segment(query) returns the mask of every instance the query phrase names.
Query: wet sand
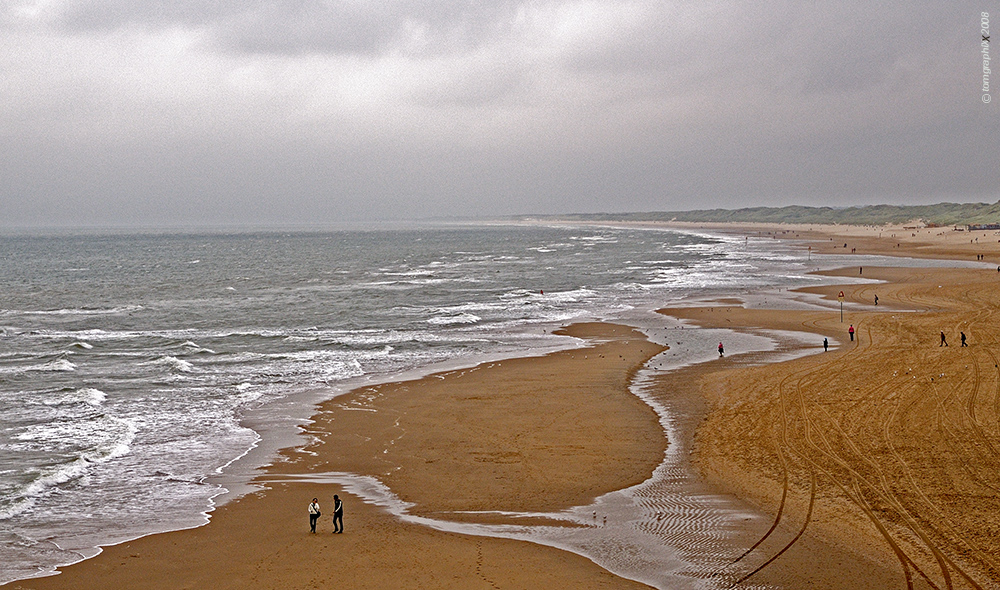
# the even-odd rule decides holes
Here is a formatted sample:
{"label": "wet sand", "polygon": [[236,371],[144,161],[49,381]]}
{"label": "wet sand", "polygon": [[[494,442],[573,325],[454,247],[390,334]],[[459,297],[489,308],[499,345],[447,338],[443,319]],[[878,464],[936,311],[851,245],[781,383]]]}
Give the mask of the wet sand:
{"label": "wet sand", "polygon": [[[864,268],[864,277],[893,282],[813,289],[832,301],[841,288],[847,297],[845,320],[858,328],[857,342],[850,343],[834,311],[747,310],[735,305],[666,310],[700,325],[742,329],[796,329],[843,342],[831,351],[777,364],[752,366],[766,358],[727,358],[659,376],[653,387],[660,402],[674,410],[694,452],[684,454],[700,477],[692,484],[699,493],[728,495],[761,511],[740,526],[703,519],[707,534],[692,534],[691,518],[669,531],[694,561],[709,556],[689,577],[707,587],[938,588],[998,588],[1000,456],[1000,317],[1000,276],[994,271]],[[343,471],[378,477],[418,515],[471,522],[515,522],[521,519],[483,511],[549,512],[589,503],[594,497],[644,481],[660,463],[666,443],[655,413],[627,390],[636,369],[662,349],[626,327],[590,323],[570,328],[574,335],[589,339],[591,347],[529,359],[515,359],[402,383],[362,389],[323,405],[311,430],[316,443],[284,452],[270,475]],[[472,588],[641,587],[568,552],[524,542],[449,533],[406,522],[330,484],[282,482],[218,509],[207,527],[152,536],[107,549],[101,556],[64,569],[60,576],[12,583],[22,588],[435,587]],[[820,249],[874,253],[969,257],[968,235],[925,235],[897,247],[871,233],[841,236],[842,228],[726,228],[730,232],[770,231],[799,240],[807,229]],[[333,493],[345,498],[347,533],[332,536],[329,521]],[[319,496],[325,512],[319,535],[309,535],[305,508],[312,496]],[[950,347],[938,347],[939,331],[947,331]],[[968,334],[969,347],[959,347],[958,331]],[[868,301],[876,291],[881,298],[878,311]],[[1000,250],[994,243],[987,260],[997,260]]]}

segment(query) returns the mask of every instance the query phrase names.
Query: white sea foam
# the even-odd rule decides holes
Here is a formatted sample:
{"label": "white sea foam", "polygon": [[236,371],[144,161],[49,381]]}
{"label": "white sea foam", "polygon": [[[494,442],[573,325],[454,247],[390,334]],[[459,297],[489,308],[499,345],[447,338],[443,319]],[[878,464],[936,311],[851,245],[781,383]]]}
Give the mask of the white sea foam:
{"label": "white sea foam", "polygon": [[501,302],[485,301],[487,302],[467,302],[460,304],[435,308],[432,312],[444,314],[455,314],[467,312],[487,312],[505,309],[507,306]]}
{"label": "white sea foam", "polygon": [[93,406],[98,406],[107,400],[107,395],[102,391],[95,388],[84,388],[76,391],[76,393],[83,402]]}
{"label": "white sea foam", "polygon": [[158,358],[150,364],[165,366],[180,372],[188,373],[193,372],[196,370],[193,364],[187,361],[169,355]]}
{"label": "white sea foam", "polygon": [[129,305],[110,308],[96,308],[92,309],[84,308],[72,308],[49,310],[27,310],[20,312],[26,315],[34,315],[43,316],[50,315],[54,316],[69,315],[103,315],[129,313],[138,311],[144,308],[138,305]]}
{"label": "white sea foam", "polygon": [[186,348],[188,353],[195,354],[216,354],[214,350],[202,347],[195,343],[189,340],[181,344],[182,347]]}
{"label": "white sea foam", "polygon": [[74,371],[77,369],[77,365],[65,359],[57,359],[57,360],[35,367],[34,370],[41,371],[48,371],[63,372]]}
{"label": "white sea foam", "polygon": [[31,338],[48,339],[64,339],[94,341],[132,340],[142,338],[184,339],[196,335],[196,331],[191,329],[179,330],[118,330],[90,329],[75,331],[65,331],[41,329],[31,333]]}
{"label": "white sea foam", "polygon": [[473,324],[479,322],[483,318],[470,313],[461,313],[461,314],[450,316],[438,316],[427,319],[427,323],[438,325],[463,324]]}
{"label": "white sea foam", "polygon": [[[105,415],[94,421],[63,422],[34,425],[12,436],[12,440],[22,441],[21,445],[39,445],[49,448],[79,445],[81,441],[90,441],[89,447],[79,453],[76,458],[60,465],[38,468],[33,471],[34,478],[11,496],[15,500],[0,516],[0,520],[12,518],[30,508],[34,498],[48,494],[54,487],[82,477],[95,465],[108,462],[129,452],[138,430],[135,420]],[[11,446],[18,449],[17,444]]]}
{"label": "white sea foam", "polygon": [[101,390],[94,388],[83,388],[70,391],[59,392],[49,396],[42,402],[46,405],[53,406],[68,404],[76,404],[83,403],[94,407],[99,406],[105,402],[107,398],[106,394]]}
{"label": "white sea foam", "polygon": [[77,370],[77,365],[65,359],[58,359],[46,363],[29,365],[0,366],[0,374],[13,375],[18,375],[33,372],[71,372]]}
{"label": "white sea foam", "polygon": [[429,276],[433,276],[437,273],[435,271],[423,269],[416,269],[418,270],[413,270],[398,272],[384,272],[383,274],[386,276],[401,276],[406,277]]}
{"label": "white sea foam", "polygon": [[583,299],[594,297],[597,293],[590,289],[585,287],[568,291],[556,292],[545,292],[543,295],[551,301],[556,301],[562,303],[571,303],[578,302]]}
{"label": "white sea foam", "polygon": [[35,503],[33,498],[22,497],[12,502],[9,506],[0,509],[0,521],[7,520],[24,513],[31,509]]}

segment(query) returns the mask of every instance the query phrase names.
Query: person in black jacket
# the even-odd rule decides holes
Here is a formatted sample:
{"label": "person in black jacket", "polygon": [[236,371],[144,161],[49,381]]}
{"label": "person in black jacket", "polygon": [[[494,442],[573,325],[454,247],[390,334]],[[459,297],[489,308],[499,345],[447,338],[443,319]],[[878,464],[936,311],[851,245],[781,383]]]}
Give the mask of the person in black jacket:
{"label": "person in black jacket", "polygon": [[334,533],[343,533],[343,502],[340,500],[338,495],[334,495],[334,514],[333,519],[334,529]]}

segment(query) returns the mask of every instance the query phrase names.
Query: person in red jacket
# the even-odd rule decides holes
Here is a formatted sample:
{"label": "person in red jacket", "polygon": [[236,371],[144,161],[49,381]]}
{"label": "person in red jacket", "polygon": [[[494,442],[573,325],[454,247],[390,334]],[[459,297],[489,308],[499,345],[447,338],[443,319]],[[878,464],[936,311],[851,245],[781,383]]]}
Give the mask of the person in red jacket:
{"label": "person in red jacket", "polygon": [[855,329],[854,330],[853,324],[851,324],[848,331],[850,336],[850,339],[853,343],[854,339]]}

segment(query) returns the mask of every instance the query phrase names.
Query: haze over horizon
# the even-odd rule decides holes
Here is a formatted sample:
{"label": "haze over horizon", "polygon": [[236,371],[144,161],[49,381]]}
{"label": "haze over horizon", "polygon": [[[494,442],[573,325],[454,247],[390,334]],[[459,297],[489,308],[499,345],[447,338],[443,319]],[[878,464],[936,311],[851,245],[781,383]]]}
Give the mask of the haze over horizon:
{"label": "haze over horizon", "polygon": [[306,1],[166,0],[13,0],[0,6],[0,139],[0,228],[34,227],[271,225],[531,214],[655,211],[790,205],[831,206],[997,201],[1000,197],[997,108],[983,91],[982,12],[1000,19],[1000,8],[990,3],[890,2],[874,7],[854,0],[812,6],[769,0],[758,3],[573,0]]}

